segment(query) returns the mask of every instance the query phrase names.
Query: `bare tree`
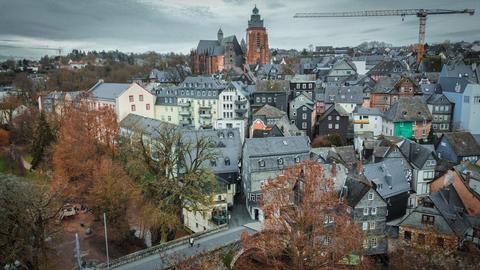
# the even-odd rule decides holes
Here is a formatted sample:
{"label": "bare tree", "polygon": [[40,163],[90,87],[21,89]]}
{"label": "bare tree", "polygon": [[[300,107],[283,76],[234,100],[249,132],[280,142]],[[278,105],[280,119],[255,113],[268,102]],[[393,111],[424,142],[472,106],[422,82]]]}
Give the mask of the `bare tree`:
{"label": "bare tree", "polygon": [[[312,161],[308,161],[288,168],[284,173],[275,179],[268,180],[262,191],[262,208],[265,215],[265,219],[262,232],[254,236],[242,235],[242,246],[251,260],[239,260],[250,267],[267,266],[271,269],[331,269],[336,267],[353,255],[361,255],[363,235],[358,225],[353,222],[349,209],[345,202],[340,199],[334,187],[332,179],[325,178],[322,165]],[[242,265],[235,269],[245,269]]]}
{"label": "bare tree", "polygon": [[52,221],[57,217],[61,207],[57,200],[58,196],[50,191],[46,185],[33,184],[23,179],[18,177],[0,174],[0,220],[0,265],[12,264],[16,261],[20,262],[26,269],[51,269],[52,266],[48,260],[49,251],[52,251],[48,239],[58,230],[52,225]]}

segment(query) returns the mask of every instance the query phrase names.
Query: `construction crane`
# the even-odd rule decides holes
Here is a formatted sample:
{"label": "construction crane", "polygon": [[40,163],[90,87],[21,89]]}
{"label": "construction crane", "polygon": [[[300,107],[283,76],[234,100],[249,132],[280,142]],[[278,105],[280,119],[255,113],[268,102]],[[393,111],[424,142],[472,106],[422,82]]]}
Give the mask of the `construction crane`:
{"label": "construction crane", "polygon": [[426,22],[427,16],[432,15],[462,14],[469,15],[474,15],[475,10],[473,9],[454,10],[444,9],[398,9],[396,10],[370,10],[364,11],[342,12],[311,13],[299,13],[295,14],[294,18],[310,18],[333,17],[357,17],[380,16],[401,16],[403,21],[405,16],[417,16],[419,19],[419,41],[417,47],[417,63],[422,59],[425,51],[424,45],[425,43],[425,34]]}

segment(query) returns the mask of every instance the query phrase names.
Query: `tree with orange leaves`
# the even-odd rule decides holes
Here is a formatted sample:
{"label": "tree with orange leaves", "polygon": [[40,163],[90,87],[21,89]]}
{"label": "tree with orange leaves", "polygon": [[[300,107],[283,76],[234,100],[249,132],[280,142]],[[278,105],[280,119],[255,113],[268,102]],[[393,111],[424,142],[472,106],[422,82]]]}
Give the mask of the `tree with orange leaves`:
{"label": "tree with orange leaves", "polygon": [[94,181],[94,172],[102,157],[105,156],[111,157],[114,152],[115,144],[115,139],[118,133],[118,127],[115,114],[111,108],[94,109],[89,102],[88,97],[82,97],[78,102],[73,104],[66,108],[65,113],[61,121],[56,145],[54,146],[53,159],[53,182],[54,188],[60,189],[64,194],[66,199],[80,202],[84,202],[88,192]]}
{"label": "tree with orange leaves", "polygon": [[[348,266],[352,267],[361,265],[359,258],[361,258],[363,235],[361,230],[353,220],[345,202],[339,198],[332,179],[325,178],[322,165],[312,161],[308,161],[289,167],[284,173],[275,179],[269,179],[262,191],[262,208],[265,214],[265,219],[262,231],[254,236],[242,235],[242,244],[245,256],[241,256],[235,265],[235,269],[334,269]],[[356,263],[352,263],[352,258],[358,258]]]}

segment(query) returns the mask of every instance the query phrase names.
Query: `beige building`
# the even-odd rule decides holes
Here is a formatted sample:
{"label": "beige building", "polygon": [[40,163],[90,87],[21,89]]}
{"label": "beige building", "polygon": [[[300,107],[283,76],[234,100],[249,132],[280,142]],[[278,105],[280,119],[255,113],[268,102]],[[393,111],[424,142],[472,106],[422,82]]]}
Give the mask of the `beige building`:
{"label": "beige building", "polygon": [[229,218],[229,212],[228,208],[233,206],[235,196],[237,192],[240,181],[240,175],[239,162],[241,157],[242,145],[240,134],[238,129],[221,129],[217,130],[205,130],[187,131],[182,133],[182,140],[187,141],[194,141],[198,138],[208,138],[208,140],[214,142],[216,146],[215,150],[217,158],[203,165],[211,168],[216,177],[217,187],[216,191],[212,196],[212,206],[206,206],[203,211],[194,212],[184,209],[183,212],[185,226],[195,232],[211,229],[219,225],[227,223]]}
{"label": "beige building", "polygon": [[156,119],[162,120],[182,126],[192,127],[197,129],[204,128],[212,128],[215,122],[219,117],[219,97],[226,86],[219,81],[211,77],[201,76],[197,77],[188,77],[178,86],[159,90],[155,107],[156,112],[155,115]]}
{"label": "beige building", "polygon": [[151,93],[136,83],[129,84],[123,83],[106,83],[102,80],[100,80],[88,91],[92,97],[94,106],[98,108],[105,106],[113,107],[117,115],[117,120],[120,121],[130,113],[150,118],[155,118],[154,108],[156,96]]}

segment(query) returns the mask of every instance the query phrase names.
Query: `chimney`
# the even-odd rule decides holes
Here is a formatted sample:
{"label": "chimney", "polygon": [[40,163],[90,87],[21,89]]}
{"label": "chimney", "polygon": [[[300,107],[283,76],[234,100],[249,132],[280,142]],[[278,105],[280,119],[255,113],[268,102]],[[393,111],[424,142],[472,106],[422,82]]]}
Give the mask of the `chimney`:
{"label": "chimney", "polygon": [[357,163],[357,168],[356,166],[357,173],[358,175],[362,175],[363,171],[363,167],[362,160],[359,160]]}
{"label": "chimney", "polygon": [[466,171],[465,180],[465,181],[468,186],[471,179],[471,173],[470,171]]}
{"label": "chimney", "polygon": [[332,172],[332,177],[336,177],[337,172],[336,163],[334,163],[336,162],[332,163],[331,174]]}

